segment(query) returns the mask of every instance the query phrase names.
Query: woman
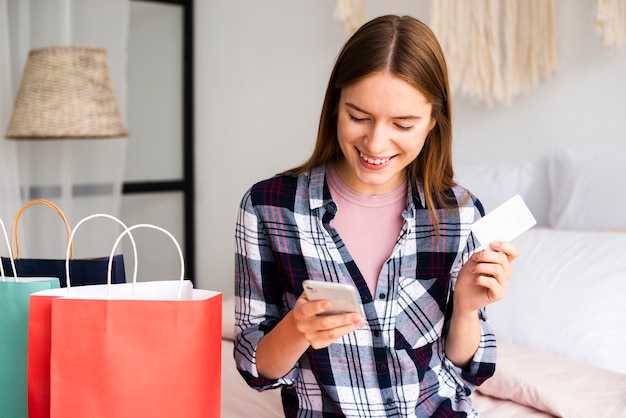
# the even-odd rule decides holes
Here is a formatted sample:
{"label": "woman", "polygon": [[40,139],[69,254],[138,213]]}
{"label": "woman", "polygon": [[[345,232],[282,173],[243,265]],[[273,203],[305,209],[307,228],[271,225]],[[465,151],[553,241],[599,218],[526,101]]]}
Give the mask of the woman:
{"label": "woman", "polygon": [[[238,369],[249,385],[259,390],[281,387],[284,410],[286,417],[383,417],[478,416],[471,406],[470,393],[495,372],[495,339],[485,317],[485,306],[502,298],[510,276],[510,263],[519,252],[510,242],[491,243],[492,251],[473,252],[477,246],[468,227],[485,213],[477,198],[453,182],[450,94],[444,57],[438,42],[428,26],[409,16],[382,16],[363,25],[346,43],[336,61],[325,95],[315,149],[307,163],[254,185],[242,198],[236,232],[236,337],[234,354]],[[332,308],[328,301],[309,301],[302,292],[302,282],[307,279],[354,284],[358,289],[366,318],[357,313],[318,315]]]}

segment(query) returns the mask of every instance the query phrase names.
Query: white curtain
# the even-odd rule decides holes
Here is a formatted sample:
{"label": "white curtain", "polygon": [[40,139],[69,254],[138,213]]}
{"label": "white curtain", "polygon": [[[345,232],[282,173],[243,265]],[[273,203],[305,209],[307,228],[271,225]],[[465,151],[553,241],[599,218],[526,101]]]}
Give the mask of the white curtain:
{"label": "white curtain", "polygon": [[[12,218],[20,205],[19,198],[18,170],[16,148],[14,143],[0,139],[0,217],[8,228]],[[10,65],[11,48],[9,42],[9,32],[7,6],[7,0],[0,0],[0,127],[3,133],[9,121],[12,110],[14,95],[12,81],[12,69]],[[4,249],[1,253],[5,254]]]}
{"label": "white curtain", "polygon": [[[112,81],[122,114],[126,116],[126,75],[128,30],[130,11],[129,0],[0,0],[0,121],[1,125],[0,152],[3,161],[0,165],[1,188],[0,213],[5,224],[10,225],[16,212],[24,203],[37,198],[53,201],[62,209],[72,228],[81,218],[94,213],[105,213],[118,216],[121,202],[121,190],[128,138],[59,140],[6,140],[4,136],[29,49],[57,45],[94,45],[106,48]],[[45,207],[33,207],[23,214],[19,227],[19,242],[22,257],[40,257],[61,258],[65,256],[66,241],[64,227],[59,217]],[[75,255],[79,257],[108,255],[115,238],[120,231],[105,220],[95,220],[86,224],[76,236]]]}

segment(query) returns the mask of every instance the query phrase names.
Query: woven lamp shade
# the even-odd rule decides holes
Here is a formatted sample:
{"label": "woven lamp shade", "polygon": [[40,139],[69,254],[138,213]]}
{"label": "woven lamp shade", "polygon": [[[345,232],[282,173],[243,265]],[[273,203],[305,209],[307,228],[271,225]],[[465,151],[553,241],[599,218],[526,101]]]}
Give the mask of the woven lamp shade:
{"label": "woven lamp shade", "polygon": [[25,68],[12,117],[6,133],[6,138],[21,139],[101,138],[122,137],[129,135],[118,107],[109,74],[105,48],[82,46],[56,46],[31,50]]}

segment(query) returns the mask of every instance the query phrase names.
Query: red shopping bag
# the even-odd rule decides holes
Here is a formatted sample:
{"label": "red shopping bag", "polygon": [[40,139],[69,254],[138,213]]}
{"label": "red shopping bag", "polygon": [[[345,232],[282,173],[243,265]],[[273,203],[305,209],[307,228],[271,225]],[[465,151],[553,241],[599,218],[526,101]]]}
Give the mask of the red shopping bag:
{"label": "red shopping bag", "polygon": [[[48,293],[44,292],[38,292],[31,294],[29,303],[28,324],[27,382],[28,417],[50,417],[50,360],[51,336],[50,332],[51,322],[51,307],[52,299],[68,295],[69,291],[63,291],[57,292],[53,291]],[[107,214],[96,214],[88,216],[79,221],[73,230],[70,230],[69,224],[60,210],[56,210],[64,219],[68,232],[68,243],[65,262],[59,261],[58,265],[65,267],[65,272],[60,266],[57,270],[64,273],[63,277],[70,277],[71,265],[73,258],[73,239],[78,229],[84,222],[97,217],[108,218],[115,221],[127,231],[127,226],[121,221],[115,217]],[[135,273],[133,278],[136,282],[137,258],[136,244],[131,234],[130,237],[133,249]],[[103,271],[95,274],[102,275],[111,283],[110,273],[107,279],[107,273],[111,271],[110,263]],[[41,203],[56,208],[56,206],[46,201],[33,201],[29,204]]]}
{"label": "red shopping bag", "polygon": [[[183,280],[183,271],[179,280],[88,286],[39,292],[31,296],[32,330],[32,349],[39,352],[28,365],[40,370],[40,376],[29,375],[29,380],[44,377],[46,364],[36,364],[48,360],[49,415],[45,415],[45,407],[38,410],[34,402],[31,416],[70,417],[220,417],[221,363],[221,293],[193,288],[191,282]],[[174,238],[166,231],[151,225],[137,225],[126,229],[125,234],[138,227],[150,227],[167,233],[175,242],[182,262],[182,253]]]}
{"label": "red shopping bag", "polygon": [[55,293],[48,295],[42,292],[31,293],[30,299],[28,321],[27,385],[28,415],[32,418],[39,418],[50,417],[50,349],[51,303],[53,298],[60,297]]}

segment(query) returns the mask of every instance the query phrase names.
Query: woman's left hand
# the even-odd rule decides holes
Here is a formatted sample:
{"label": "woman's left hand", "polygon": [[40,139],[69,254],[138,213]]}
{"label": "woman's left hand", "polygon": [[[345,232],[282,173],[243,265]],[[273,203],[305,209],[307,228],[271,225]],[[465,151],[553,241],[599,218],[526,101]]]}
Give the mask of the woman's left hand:
{"label": "woman's left hand", "polygon": [[490,304],[503,298],[511,276],[510,264],[519,254],[518,247],[508,242],[497,242],[490,243],[492,250],[479,251],[473,254],[460,270],[457,279],[454,294],[454,309],[458,312],[467,312],[476,311]]}

